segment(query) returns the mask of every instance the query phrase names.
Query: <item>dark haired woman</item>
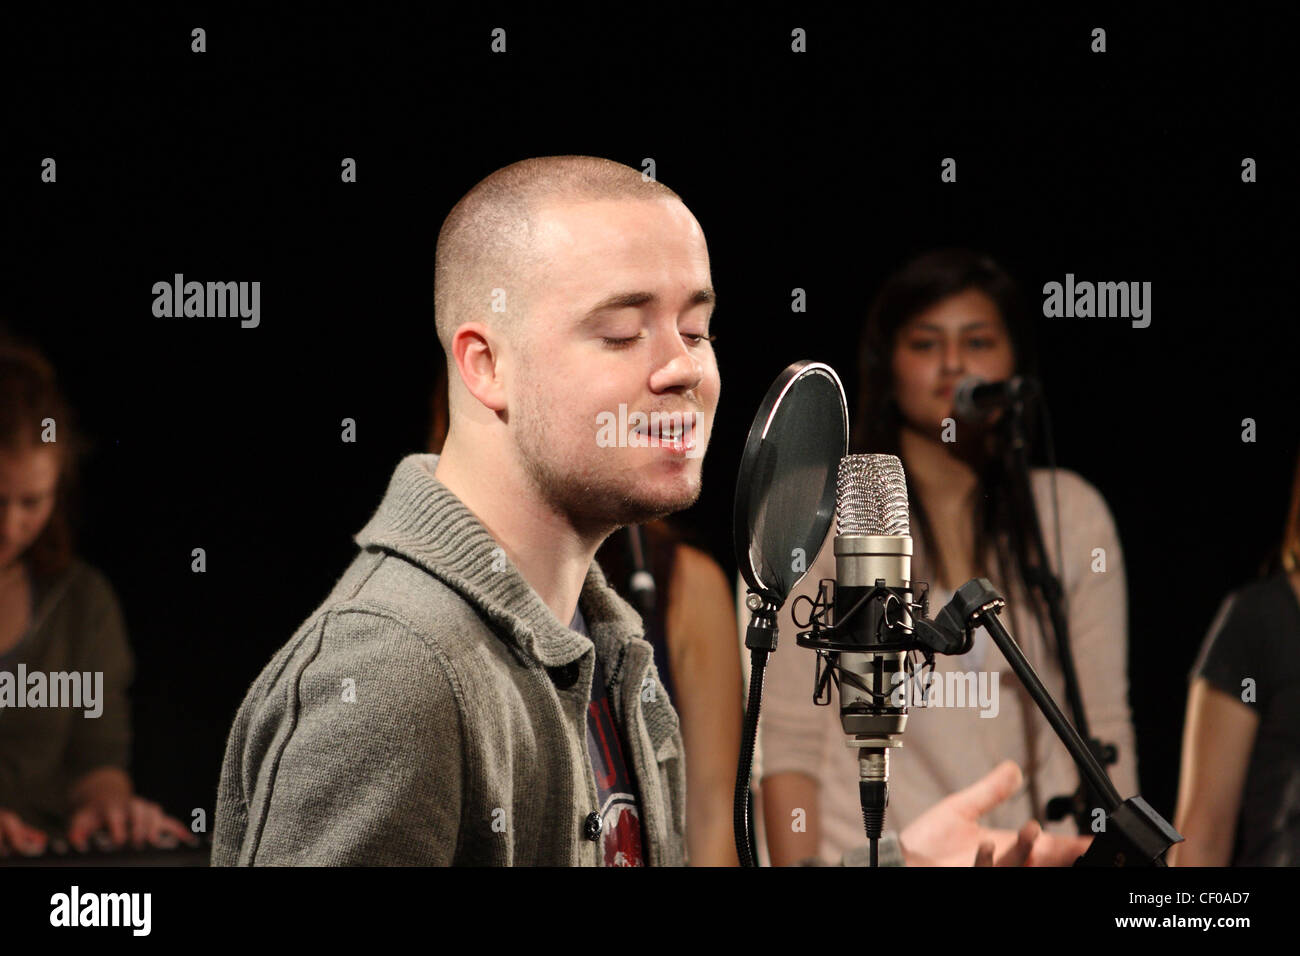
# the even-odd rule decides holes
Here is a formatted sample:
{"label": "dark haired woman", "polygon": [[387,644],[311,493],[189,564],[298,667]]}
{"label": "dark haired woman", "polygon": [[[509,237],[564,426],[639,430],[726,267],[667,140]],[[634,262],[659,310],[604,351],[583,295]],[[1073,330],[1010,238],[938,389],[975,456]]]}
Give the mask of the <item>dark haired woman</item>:
{"label": "dark haired woman", "polygon": [[1172,865],[1300,866],[1300,460],[1298,456],[1288,516],[1277,571],[1227,596],[1209,632],[1193,670],[1185,721],[1179,793],[1175,826],[1186,839],[1168,853]]}
{"label": "dark haired woman", "polygon": [[0,854],[42,852],[52,831],[63,826],[72,845],[85,850],[93,833],[103,829],[114,846],[196,840],[181,823],[165,815],[159,806],[135,796],[128,771],[131,738],[128,687],[133,665],[118,602],[104,575],[74,556],[65,512],[78,440],[49,366],[35,351],[0,342],[0,677],[11,694],[26,694],[30,687],[18,686],[17,675],[43,674],[52,688],[51,674],[91,674],[99,689],[94,707],[16,706],[3,695],[0,713]]}
{"label": "dark haired woman", "polygon": [[[906,470],[914,545],[913,580],[929,582],[932,614],[937,612],[961,584],[976,576],[988,577],[1009,601],[1003,619],[1058,703],[1066,702],[1062,671],[1047,634],[1047,612],[1029,599],[1020,560],[1029,545],[1012,534],[1003,430],[953,421],[954,387],[967,375],[995,382],[1033,371],[1021,303],[1013,282],[993,260],[962,249],[922,254],[889,279],[870,309],[860,351],[860,390],[852,451],[898,454]],[[1008,757],[1025,769],[1026,789],[987,815],[987,826],[1014,830],[1026,817],[1046,822],[1046,801],[1075,791],[1079,777],[1069,756],[982,628],[969,655],[937,658],[933,683],[911,693],[932,703],[927,709],[915,708],[892,764],[888,826],[901,832],[931,805],[979,779]],[[858,791],[858,761],[840,725],[837,695],[826,708],[812,705],[814,655],[794,643],[793,607],[799,595],[815,596],[819,579],[835,577],[831,536],[780,614],[779,632],[786,636],[769,662],[760,728],[762,788],[767,840],[773,865],[783,865],[814,857],[832,861],[865,842]],[[1118,763],[1108,769],[1122,797],[1137,793],[1136,757],[1127,694],[1127,613],[1124,565],[1114,524],[1102,496],[1076,473],[1056,470],[1064,569],[1052,553],[1048,562],[1064,586],[1074,662],[1092,735],[1118,747]],[[1031,474],[1036,510],[1048,541],[1053,541],[1052,472],[1035,468]],[[1074,833],[1073,822],[1045,824],[1048,833]]]}

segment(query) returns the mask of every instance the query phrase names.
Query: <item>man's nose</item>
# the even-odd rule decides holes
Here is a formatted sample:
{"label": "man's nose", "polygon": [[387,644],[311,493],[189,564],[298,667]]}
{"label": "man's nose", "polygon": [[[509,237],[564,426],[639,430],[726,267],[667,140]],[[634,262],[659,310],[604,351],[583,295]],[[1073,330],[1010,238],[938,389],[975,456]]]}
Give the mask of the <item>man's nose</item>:
{"label": "man's nose", "polygon": [[653,391],[663,391],[673,389],[691,390],[699,386],[703,378],[704,372],[703,366],[699,359],[690,352],[680,335],[674,334],[671,339],[676,343],[663,354],[658,357],[658,364],[651,380]]}

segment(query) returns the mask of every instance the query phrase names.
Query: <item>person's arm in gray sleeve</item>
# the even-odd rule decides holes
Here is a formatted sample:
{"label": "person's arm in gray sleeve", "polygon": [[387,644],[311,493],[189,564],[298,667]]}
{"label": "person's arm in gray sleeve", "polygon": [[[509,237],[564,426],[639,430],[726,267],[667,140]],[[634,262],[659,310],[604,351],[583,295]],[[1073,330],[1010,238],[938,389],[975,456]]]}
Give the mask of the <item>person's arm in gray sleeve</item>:
{"label": "person's arm in gray sleeve", "polygon": [[237,854],[224,853],[220,860],[245,865],[450,865],[456,858],[461,819],[463,768],[463,731],[459,693],[440,654],[397,619],[367,608],[332,611],[296,648],[270,684],[263,701],[228,754],[222,785],[227,796],[241,789],[249,796],[241,822],[239,800],[225,799],[231,819],[243,829]]}

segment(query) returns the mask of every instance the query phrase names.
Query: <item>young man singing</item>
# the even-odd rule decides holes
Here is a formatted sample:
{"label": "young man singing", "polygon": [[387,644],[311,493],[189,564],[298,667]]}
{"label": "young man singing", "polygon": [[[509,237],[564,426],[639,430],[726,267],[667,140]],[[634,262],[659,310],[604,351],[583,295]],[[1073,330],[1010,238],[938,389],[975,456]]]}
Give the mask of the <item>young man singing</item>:
{"label": "young man singing", "polygon": [[[212,863],[219,864],[677,865],[685,863],[683,746],[676,713],[661,687],[639,617],[606,583],[594,553],[612,530],[688,508],[700,495],[703,459],[719,398],[720,382],[709,330],[715,297],[702,227],[674,192],[628,167],[604,159],[570,156],[526,160],[496,171],[459,200],[442,226],[435,253],[435,318],[448,363],[450,425],[442,455],[411,455],[398,464],[379,510],[355,538],[361,550],[327,599],[262,671],[237,713],[220,778]],[[1041,836],[1032,821],[1018,834],[978,828],[979,809],[1014,791],[1019,771],[1010,765],[937,806],[904,841],[913,862],[990,861],[995,846],[1004,862],[1065,862],[1087,845]],[[903,862],[898,840],[881,845],[882,862]],[[608,441],[611,415],[631,433]]]}

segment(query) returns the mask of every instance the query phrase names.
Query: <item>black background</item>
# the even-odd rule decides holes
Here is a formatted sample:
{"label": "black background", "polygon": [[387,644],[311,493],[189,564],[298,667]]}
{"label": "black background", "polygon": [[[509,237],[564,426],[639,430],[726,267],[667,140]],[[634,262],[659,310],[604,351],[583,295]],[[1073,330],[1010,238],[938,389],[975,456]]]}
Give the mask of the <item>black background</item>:
{"label": "black background", "polygon": [[[1183,5],[1137,15],[1104,4],[1050,16],[1039,10],[954,14],[910,5],[906,13],[749,5],[743,15],[702,14],[664,5],[402,17],[318,6],[292,16],[234,16],[215,6],[157,16],[126,10],[13,22],[7,34],[0,321],[37,342],[53,360],[95,448],[82,474],[81,551],[118,589],[135,653],[136,787],[178,815],[213,806],[224,737],[248,683],[333,586],[401,455],[424,449],[437,348],[432,315],[433,250],[442,218],[483,175],[523,157],[564,153],[600,154],[638,168],[645,157],[698,216],[711,246],[722,397],[700,503],[684,515],[735,580],[729,523],[737,463],[754,409],[778,371],[799,357],[830,361],[855,395],[853,356],[865,308],[885,277],[917,251],[958,243],[992,252],[1021,283],[1032,306],[1047,280],[1151,281],[1152,325],[1135,330],[1126,319],[1037,319],[1039,359],[1055,424],[1058,460],[1100,488],[1116,518],[1128,567],[1132,696],[1144,796],[1172,820],[1187,671],[1221,599],[1253,576],[1281,535],[1297,450],[1294,154],[1285,148],[1295,119],[1287,25],[1257,12]],[[199,280],[261,280],[262,325],[242,330],[237,319],[155,319],[151,285],[178,272]],[[807,289],[808,314],[791,316],[791,288]],[[790,53],[791,28],[808,30],[808,54]],[[39,182],[43,157],[57,158],[58,184]],[[206,28],[208,53],[190,53],[191,27]],[[358,183],[340,183],[341,158],[357,159]],[[494,26],[507,29],[507,54],[488,51]],[[1107,29],[1107,53],[1088,51],[1094,26]],[[939,181],[942,157],[957,159],[957,183]],[[192,548],[206,548],[208,573],[190,572]],[[1244,156],[1258,160],[1258,183],[1240,181]],[[357,443],[339,441],[343,417],[357,420]],[[1258,441],[1241,442],[1245,417],[1257,421]]]}

